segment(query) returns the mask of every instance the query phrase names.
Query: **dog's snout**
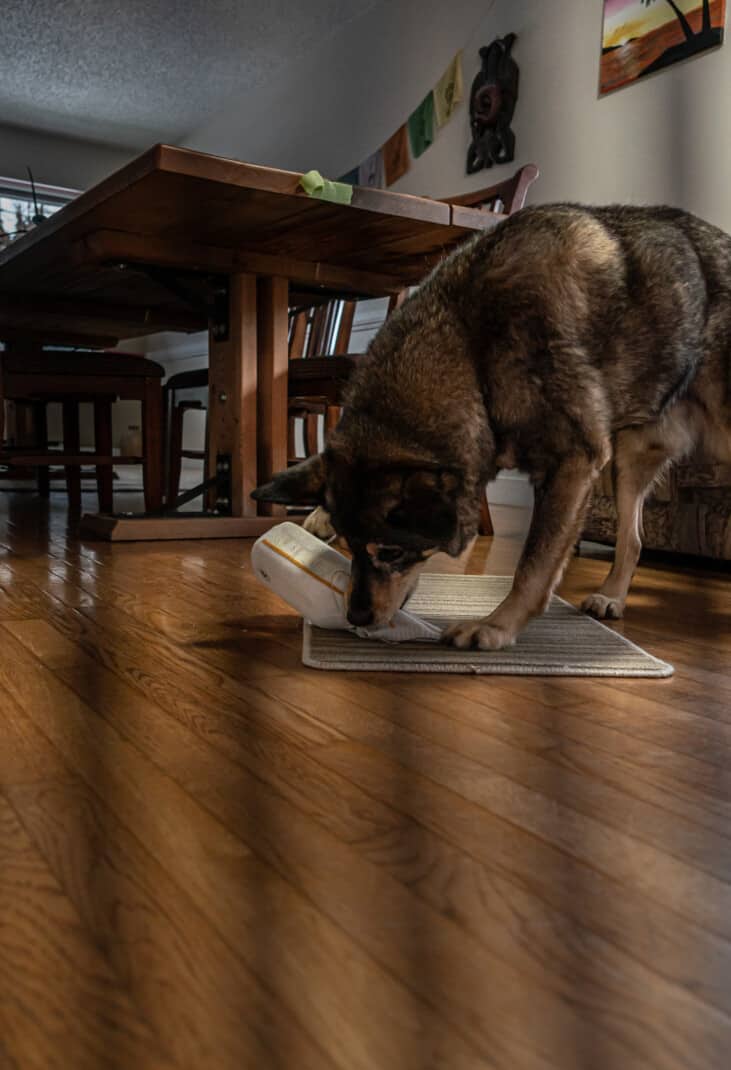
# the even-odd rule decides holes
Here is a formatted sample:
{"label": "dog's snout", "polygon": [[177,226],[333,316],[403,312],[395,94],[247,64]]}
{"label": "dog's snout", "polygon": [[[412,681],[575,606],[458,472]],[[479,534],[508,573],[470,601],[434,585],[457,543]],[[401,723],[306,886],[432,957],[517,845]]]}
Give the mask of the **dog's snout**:
{"label": "dog's snout", "polygon": [[359,608],[351,604],[348,610],[347,616],[348,622],[357,627],[366,627],[372,624],[374,617],[373,610],[369,607]]}

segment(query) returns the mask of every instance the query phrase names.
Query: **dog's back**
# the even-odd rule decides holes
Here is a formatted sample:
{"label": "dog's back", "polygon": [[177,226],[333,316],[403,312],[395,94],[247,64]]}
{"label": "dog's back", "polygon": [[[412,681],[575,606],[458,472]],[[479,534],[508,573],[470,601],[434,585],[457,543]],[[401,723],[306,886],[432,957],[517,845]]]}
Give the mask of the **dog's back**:
{"label": "dog's back", "polygon": [[433,407],[426,395],[446,400],[453,392],[450,376],[465,377],[465,356],[469,356],[488,407],[491,426],[498,437],[513,431],[529,451],[537,433],[544,439],[547,423],[555,426],[549,449],[561,449],[561,440],[573,434],[595,437],[659,420],[680,398],[695,405],[710,439],[723,438],[731,420],[731,238],[718,229],[682,211],[668,208],[614,207],[584,208],[572,204],[528,208],[463,247],[444,262],[383,330],[372,347],[374,367],[365,369],[354,389],[353,400],[377,380],[386,379],[389,388],[380,392],[413,410],[421,404],[424,423]]}

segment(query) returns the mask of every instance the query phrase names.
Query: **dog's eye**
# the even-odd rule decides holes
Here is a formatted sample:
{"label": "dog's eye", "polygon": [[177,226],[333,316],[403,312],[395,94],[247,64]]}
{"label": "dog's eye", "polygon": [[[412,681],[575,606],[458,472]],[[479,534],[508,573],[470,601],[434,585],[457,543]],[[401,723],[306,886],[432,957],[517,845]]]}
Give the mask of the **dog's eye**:
{"label": "dog's eye", "polygon": [[398,547],[379,547],[376,557],[379,562],[386,564],[392,564],[403,558],[404,552],[402,548]]}

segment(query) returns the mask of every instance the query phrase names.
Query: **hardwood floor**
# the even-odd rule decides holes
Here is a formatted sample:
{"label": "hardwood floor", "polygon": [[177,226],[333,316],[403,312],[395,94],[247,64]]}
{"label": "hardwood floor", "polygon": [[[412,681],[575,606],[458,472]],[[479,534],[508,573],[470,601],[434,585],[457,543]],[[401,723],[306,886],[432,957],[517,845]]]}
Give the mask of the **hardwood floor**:
{"label": "hardwood floor", "polygon": [[[248,542],[113,545],[78,541],[59,494],[48,504],[19,493],[0,498],[0,1070],[131,1070],[138,1067],[242,1070],[722,1070],[731,1047],[731,606],[728,574],[658,565],[640,568],[622,632],[677,666],[672,680],[486,678],[318,673],[301,667],[299,619],[251,578]],[[435,561],[434,568],[509,573],[519,554],[523,513],[495,509],[497,538],[480,541],[466,563]],[[561,593],[576,603],[601,581],[607,562],[584,556],[572,560]]]}

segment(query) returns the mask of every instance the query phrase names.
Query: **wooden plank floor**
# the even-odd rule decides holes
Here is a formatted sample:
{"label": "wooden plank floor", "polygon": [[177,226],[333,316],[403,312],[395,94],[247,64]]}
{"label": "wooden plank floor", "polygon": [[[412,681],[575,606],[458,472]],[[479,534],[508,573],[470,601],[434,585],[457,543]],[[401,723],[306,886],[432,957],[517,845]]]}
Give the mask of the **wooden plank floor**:
{"label": "wooden plank floor", "polygon": [[[251,578],[248,542],[111,545],[78,541],[59,494],[48,508],[26,493],[0,496],[0,1070],[130,1070],[141,1067],[223,1070],[719,1070],[728,1066],[731,1043],[731,606],[728,574],[649,565],[640,569],[622,631],[678,668],[670,681],[440,677],[316,673],[300,666],[298,618]],[[506,573],[517,560],[525,517],[519,510],[496,510],[498,538],[480,541],[466,562],[436,562],[434,568]],[[599,583],[607,562],[582,556],[572,561],[561,593],[576,603]]]}

